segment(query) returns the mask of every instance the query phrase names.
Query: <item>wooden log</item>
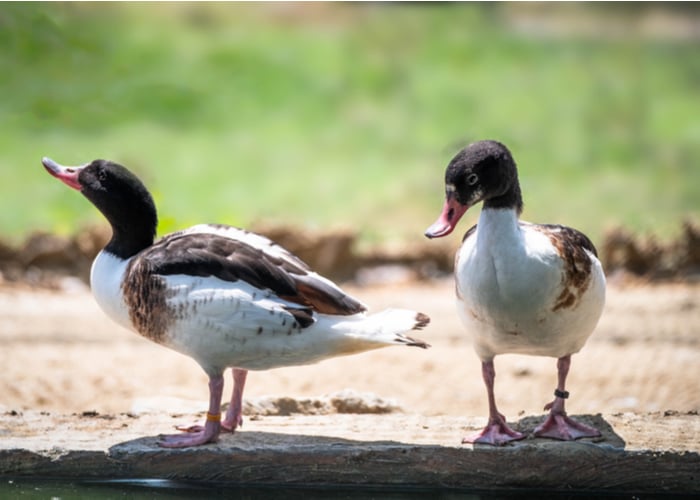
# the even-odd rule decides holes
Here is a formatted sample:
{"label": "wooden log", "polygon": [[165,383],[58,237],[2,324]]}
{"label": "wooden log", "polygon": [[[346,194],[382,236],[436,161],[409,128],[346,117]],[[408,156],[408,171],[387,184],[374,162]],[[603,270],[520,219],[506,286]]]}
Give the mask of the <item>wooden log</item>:
{"label": "wooden log", "polygon": [[[530,439],[500,448],[459,444],[461,436],[485,424],[483,419],[398,414],[382,415],[333,415],[253,418],[236,435],[224,434],[218,443],[191,449],[166,450],[157,446],[158,433],[171,431],[173,425],[201,420],[201,415],[101,415],[90,413],[79,415],[59,415],[31,412],[0,414],[0,476],[7,478],[45,477],[83,479],[161,479],[215,482],[254,486],[273,485],[443,489],[476,490],[517,490],[646,493],[700,493],[700,418],[695,414],[625,414],[577,417],[604,432],[602,438],[572,442]],[[513,424],[522,431],[532,430],[543,417],[526,417]]]}

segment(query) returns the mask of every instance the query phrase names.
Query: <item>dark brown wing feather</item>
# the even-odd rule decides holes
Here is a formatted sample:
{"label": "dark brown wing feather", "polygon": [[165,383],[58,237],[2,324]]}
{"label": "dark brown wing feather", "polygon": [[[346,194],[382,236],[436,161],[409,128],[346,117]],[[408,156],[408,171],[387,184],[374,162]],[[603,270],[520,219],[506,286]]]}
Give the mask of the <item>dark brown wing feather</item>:
{"label": "dark brown wing feather", "polygon": [[595,247],[588,237],[579,231],[566,226],[550,224],[531,225],[534,230],[539,231],[548,236],[553,246],[561,258],[563,271],[561,293],[557,298],[553,307],[553,311],[575,307],[578,302],[591,283],[593,262],[589,252],[597,257],[597,253]]}
{"label": "dark brown wing feather", "polygon": [[[287,252],[282,257],[273,255],[244,241],[220,234],[181,232],[166,236],[134,258],[148,264],[154,275],[171,275],[178,274],[205,277],[212,276],[231,282],[242,280],[261,290],[270,290],[282,299],[310,308],[314,311],[327,314],[350,315],[366,310],[364,305],[332,284],[320,278],[301,260]],[[299,311],[301,321],[310,316],[310,311],[303,313]]]}
{"label": "dark brown wing feather", "polygon": [[587,250],[597,257],[598,256],[597,251],[593,243],[586,235],[579,231],[570,227],[556,224],[538,224],[538,226],[551,233],[559,233],[563,239],[567,241],[574,247]]}

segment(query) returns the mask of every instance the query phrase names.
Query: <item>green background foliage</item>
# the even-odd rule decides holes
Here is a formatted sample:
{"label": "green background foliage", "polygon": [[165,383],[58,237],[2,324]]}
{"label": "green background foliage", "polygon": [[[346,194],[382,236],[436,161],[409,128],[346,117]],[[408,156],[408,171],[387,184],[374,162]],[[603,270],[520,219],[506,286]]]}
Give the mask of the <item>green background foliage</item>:
{"label": "green background foliage", "polygon": [[[67,233],[102,220],[88,202],[49,177],[39,164],[43,155],[65,164],[79,164],[106,157],[127,165],[141,177],[156,196],[163,233],[202,221],[246,226],[261,221],[304,226],[357,228],[366,241],[416,241],[442,207],[444,167],[461,146],[483,137],[501,140],[510,147],[519,165],[527,221],[564,223],[580,228],[598,241],[606,228],[618,224],[667,237],[677,233],[682,217],[700,212],[700,53],[697,33],[684,28],[700,15],[697,6],[563,4],[438,4],[0,4],[0,176],[0,235],[16,239],[37,228]],[[475,222],[477,209],[466,218]]]}

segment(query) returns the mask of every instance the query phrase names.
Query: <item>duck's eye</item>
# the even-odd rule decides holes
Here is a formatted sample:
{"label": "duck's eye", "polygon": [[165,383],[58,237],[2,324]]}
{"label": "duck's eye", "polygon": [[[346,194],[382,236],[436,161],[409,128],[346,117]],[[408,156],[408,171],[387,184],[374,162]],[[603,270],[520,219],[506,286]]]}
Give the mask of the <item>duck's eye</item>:
{"label": "duck's eye", "polygon": [[99,181],[102,182],[106,181],[107,177],[107,173],[105,171],[101,170],[100,170],[97,175]]}
{"label": "duck's eye", "polygon": [[472,186],[476,184],[477,183],[479,179],[477,174],[473,173],[472,173],[467,177],[467,181],[468,185]]}

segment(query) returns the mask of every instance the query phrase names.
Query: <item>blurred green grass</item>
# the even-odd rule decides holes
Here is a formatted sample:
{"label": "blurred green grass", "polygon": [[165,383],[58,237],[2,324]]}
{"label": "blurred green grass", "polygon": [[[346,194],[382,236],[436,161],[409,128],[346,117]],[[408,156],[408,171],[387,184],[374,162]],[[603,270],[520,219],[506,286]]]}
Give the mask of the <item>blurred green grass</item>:
{"label": "blurred green grass", "polygon": [[[581,14],[609,18],[630,30],[624,36],[554,35],[517,29],[518,7],[512,4],[387,5],[383,4],[2,4],[0,8],[0,176],[0,236],[17,239],[36,229],[69,233],[87,224],[101,223],[101,216],[82,198],[47,176],[39,163],[43,155],[67,164],[80,164],[99,157],[119,161],[138,173],[156,196],[163,233],[199,222],[220,222],[243,226],[262,221],[316,227],[357,227],[365,241],[416,241],[438,214],[442,204],[444,167],[460,146],[483,137],[502,140],[511,148],[519,165],[528,221],[565,223],[580,228],[599,242],[604,229],[617,224],[669,238],[679,230],[681,217],[700,214],[700,56],[697,37],[644,36],[633,29],[645,9],[578,5],[566,7],[572,25]],[[696,7],[680,14],[700,16]]]}

